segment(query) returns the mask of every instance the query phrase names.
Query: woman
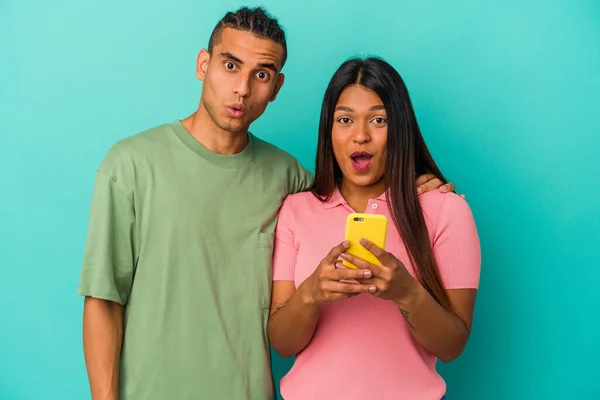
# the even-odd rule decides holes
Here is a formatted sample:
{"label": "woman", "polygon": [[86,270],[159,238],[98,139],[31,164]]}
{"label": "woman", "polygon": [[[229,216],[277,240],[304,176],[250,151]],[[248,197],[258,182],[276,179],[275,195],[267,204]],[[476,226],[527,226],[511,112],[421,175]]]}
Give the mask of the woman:
{"label": "woman", "polygon": [[[480,249],[478,235],[469,206],[457,195],[434,190],[418,196],[414,183],[416,176],[430,172],[445,181],[429,152],[421,135],[404,82],[394,68],[382,60],[371,58],[365,60],[353,59],[343,64],[334,75],[325,93],[320,120],[315,181],[311,191],[287,197],[280,211],[275,243],[271,314],[268,323],[268,336],[275,350],[284,357],[297,355],[293,368],[281,381],[281,393],[286,400],[303,399],[442,399],[447,387],[435,368],[437,358],[449,362],[460,355],[469,337],[480,271]],[[346,218],[350,212],[380,213],[388,217],[389,225],[385,251],[368,242],[362,243],[379,261],[379,265],[373,265],[346,254],[347,243],[343,242]],[[359,266],[358,270],[342,267],[341,258]]]}

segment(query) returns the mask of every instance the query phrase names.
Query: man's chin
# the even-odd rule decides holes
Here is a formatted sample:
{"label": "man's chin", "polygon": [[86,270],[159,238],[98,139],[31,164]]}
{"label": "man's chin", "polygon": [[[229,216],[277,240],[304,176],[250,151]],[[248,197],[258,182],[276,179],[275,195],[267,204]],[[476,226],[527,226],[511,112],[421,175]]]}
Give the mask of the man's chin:
{"label": "man's chin", "polygon": [[245,133],[246,133],[248,129],[248,125],[246,124],[242,121],[228,121],[228,122],[220,124],[220,128],[226,131],[234,134]]}

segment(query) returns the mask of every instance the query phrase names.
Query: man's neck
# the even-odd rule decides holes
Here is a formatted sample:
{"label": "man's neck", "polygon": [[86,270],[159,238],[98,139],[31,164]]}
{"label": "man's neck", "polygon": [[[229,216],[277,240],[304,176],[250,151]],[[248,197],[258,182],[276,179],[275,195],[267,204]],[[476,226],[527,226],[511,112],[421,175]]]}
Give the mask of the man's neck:
{"label": "man's neck", "polygon": [[369,199],[375,199],[382,195],[385,191],[385,187],[383,179],[377,183],[367,186],[357,186],[345,179],[342,179],[339,188],[342,195],[352,209],[359,213],[365,212]]}
{"label": "man's neck", "polygon": [[218,127],[212,120],[203,106],[200,106],[197,111],[182,121],[183,125],[194,138],[209,150],[215,153],[225,155],[231,155],[240,153],[248,145],[248,136],[247,132],[243,132],[235,133],[226,131]]}

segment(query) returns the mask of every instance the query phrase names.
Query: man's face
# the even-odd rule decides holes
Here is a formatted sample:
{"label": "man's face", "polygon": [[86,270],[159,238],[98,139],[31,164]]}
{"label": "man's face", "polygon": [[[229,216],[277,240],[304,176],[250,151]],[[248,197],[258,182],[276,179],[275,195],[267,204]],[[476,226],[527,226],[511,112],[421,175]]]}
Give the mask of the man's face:
{"label": "man's face", "polygon": [[229,28],[224,28],[219,41],[213,48],[212,55],[203,49],[198,55],[197,66],[197,76],[203,83],[201,103],[214,123],[221,129],[233,133],[246,132],[251,123],[263,114],[268,103],[274,100],[284,81],[284,76],[278,72],[282,69],[283,47],[274,41],[259,38],[250,33]]}

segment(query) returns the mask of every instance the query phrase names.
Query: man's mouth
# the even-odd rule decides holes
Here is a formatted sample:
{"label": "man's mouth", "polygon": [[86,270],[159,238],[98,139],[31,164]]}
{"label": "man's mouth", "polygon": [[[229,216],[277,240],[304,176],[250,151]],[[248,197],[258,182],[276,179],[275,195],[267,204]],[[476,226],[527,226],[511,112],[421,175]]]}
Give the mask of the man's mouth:
{"label": "man's mouth", "polygon": [[238,118],[242,117],[245,111],[245,109],[243,105],[239,104],[233,104],[235,105],[231,105],[227,106],[227,112],[230,117],[234,118]]}
{"label": "man's mouth", "polygon": [[350,156],[352,163],[352,165],[357,172],[366,172],[371,165],[373,156],[370,153],[362,151],[355,151]]}

